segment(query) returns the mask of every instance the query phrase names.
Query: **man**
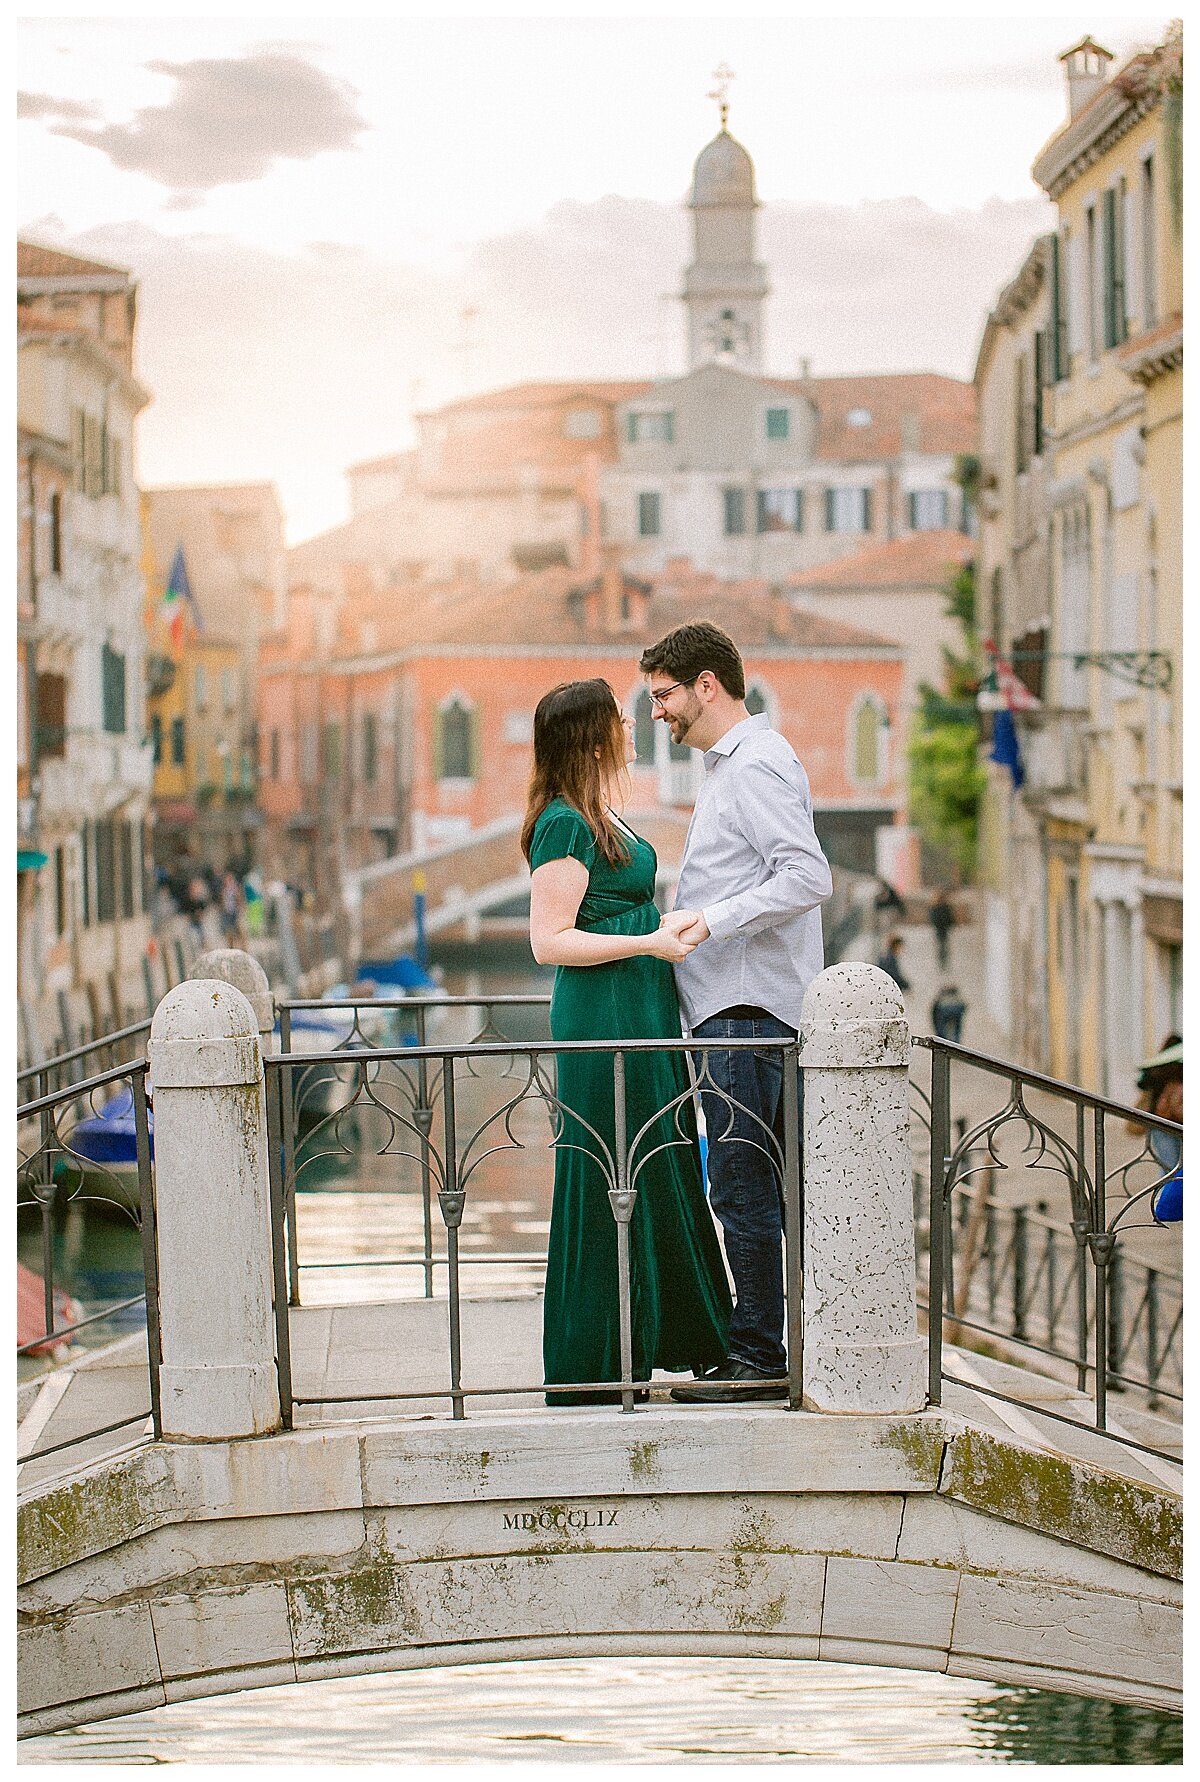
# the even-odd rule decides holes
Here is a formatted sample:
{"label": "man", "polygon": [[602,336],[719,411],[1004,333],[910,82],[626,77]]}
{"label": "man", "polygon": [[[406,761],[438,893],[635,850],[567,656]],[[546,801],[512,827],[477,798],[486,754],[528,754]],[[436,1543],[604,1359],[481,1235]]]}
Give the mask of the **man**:
{"label": "man", "polygon": [[[641,656],[655,715],[669,727],[672,742],[703,751],[705,773],[685,845],[675,907],[692,916],[680,935],[696,948],[674,971],[689,1032],[697,1039],[755,1038],[791,1042],[799,1029],[804,993],[823,967],[820,905],[832,892],[830,869],[814,833],[807,777],[792,748],[763,715],[747,713],[743,662],[729,636],[710,623],[679,626]],[[723,1230],[735,1295],[727,1360],[701,1381],[674,1389],[672,1397],[685,1402],[723,1403],[787,1397],[784,1375],[783,1192],[763,1127],[783,1146],[782,1055],[746,1050],[707,1053],[712,1089],[701,1091],[707,1129],[710,1202]],[[732,1111],[721,1091],[750,1111]]]}
{"label": "man", "polygon": [[949,962],[949,939],[950,931],[955,925],[956,920],[953,909],[945,889],[940,889],[930,906],[929,913],[929,922],[935,933],[937,949],[937,963],[940,968],[945,969]]}
{"label": "man", "polygon": [[956,985],[943,985],[931,1007],[930,1014],[935,1034],[940,1038],[956,1044],[960,1043],[963,1020],[965,1016],[966,1006]]}
{"label": "man", "polygon": [[900,953],[904,943],[903,936],[894,932],[889,938],[887,948],[877,961],[877,966],[893,979],[903,994],[911,988],[910,982],[905,975],[900,960]]}

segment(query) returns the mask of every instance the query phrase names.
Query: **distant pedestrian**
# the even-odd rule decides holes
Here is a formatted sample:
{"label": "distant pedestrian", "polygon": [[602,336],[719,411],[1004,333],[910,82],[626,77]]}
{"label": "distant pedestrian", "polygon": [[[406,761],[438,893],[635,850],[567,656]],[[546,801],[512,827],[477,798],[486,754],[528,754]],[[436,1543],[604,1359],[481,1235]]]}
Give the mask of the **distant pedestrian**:
{"label": "distant pedestrian", "polygon": [[879,882],[879,890],[875,898],[875,909],[879,912],[891,911],[897,919],[903,920],[906,913],[906,906],[904,900],[895,888],[888,882],[880,877]]}
{"label": "distant pedestrian", "polygon": [[937,1037],[956,1044],[960,1043],[962,1026],[966,1010],[966,1005],[957,986],[949,984],[941,987],[931,1007],[930,1014],[932,1026]]}
{"label": "distant pedestrian", "polygon": [[943,969],[949,964],[949,938],[951,929],[956,925],[956,917],[951,903],[945,889],[940,889],[929,908],[929,920],[936,937],[938,966]]}
{"label": "distant pedestrian", "polygon": [[229,949],[240,946],[242,894],[238,879],[232,870],[227,869],[223,877],[220,894],[221,922],[225,944]]}
{"label": "distant pedestrian", "polygon": [[877,960],[877,966],[891,977],[902,992],[907,992],[911,987],[910,982],[904,974],[900,960],[900,953],[904,943],[903,936],[894,932],[889,938],[887,947]]}

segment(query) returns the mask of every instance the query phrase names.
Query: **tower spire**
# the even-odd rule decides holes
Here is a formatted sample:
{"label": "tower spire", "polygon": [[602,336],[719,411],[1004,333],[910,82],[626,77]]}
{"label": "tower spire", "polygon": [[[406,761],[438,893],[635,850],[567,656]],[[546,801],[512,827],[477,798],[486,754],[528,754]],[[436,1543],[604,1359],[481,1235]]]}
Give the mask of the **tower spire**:
{"label": "tower spire", "polygon": [[719,108],[721,130],[726,131],[729,106],[728,96],[730,84],[735,77],[734,71],[723,60],[712,73],[717,86],[706,96],[717,101]]}

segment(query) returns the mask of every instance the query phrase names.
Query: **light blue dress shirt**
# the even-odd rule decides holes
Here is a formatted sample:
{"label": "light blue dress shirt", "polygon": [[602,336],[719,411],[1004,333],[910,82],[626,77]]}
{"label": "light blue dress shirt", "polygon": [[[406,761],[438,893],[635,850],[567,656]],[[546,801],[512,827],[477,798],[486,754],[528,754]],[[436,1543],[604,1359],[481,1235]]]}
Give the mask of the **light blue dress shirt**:
{"label": "light blue dress shirt", "polygon": [[766,714],[755,714],[737,723],[703,755],[705,774],[687,834],[675,908],[702,910],[712,936],[674,968],[682,1010],[690,1029],[727,1007],[750,1005],[762,1008],[798,1031],[804,994],[824,964],[820,906],[833,890],[830,869],[814,831],[808,777],[788,741],[771,727]]}

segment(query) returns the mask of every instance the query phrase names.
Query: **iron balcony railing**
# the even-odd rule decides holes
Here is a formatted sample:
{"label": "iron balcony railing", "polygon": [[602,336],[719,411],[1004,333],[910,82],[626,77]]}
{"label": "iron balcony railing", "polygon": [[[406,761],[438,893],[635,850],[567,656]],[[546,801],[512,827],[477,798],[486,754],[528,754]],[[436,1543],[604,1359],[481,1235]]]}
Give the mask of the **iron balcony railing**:
{"label": "iron balcony railing", "polygon": [[[131,1415],[76,1431],[70,1438],[19,1453],[20,1465],[149,1420],[155,1437],[161,1436],[159,1381],[161,1359],[152,1134],[145,1059],[112,1068],[18,1106],[17,1212],[36,1219],[40,1237],[40,1272],[44,1295],[42,1331],[18,1347],[18,1356],[51,1353],[84,1330],[94,1335],[98,1328],[143,1305],[146,1317],[148,1374],[146,1406]],[[108,1214],[130,1221],[139,1232],[144,1285],[140,1293],[94,1306],[84,1317],[58,1323],[55,1309],[61,1283],[56,1230],[65,1212],[99,1206]],[[94,1160],[81,1146],[77,1131],[82,1121],[96,1115],[123,1089],[129,1093],[137,1159],[124,1170]]]}

